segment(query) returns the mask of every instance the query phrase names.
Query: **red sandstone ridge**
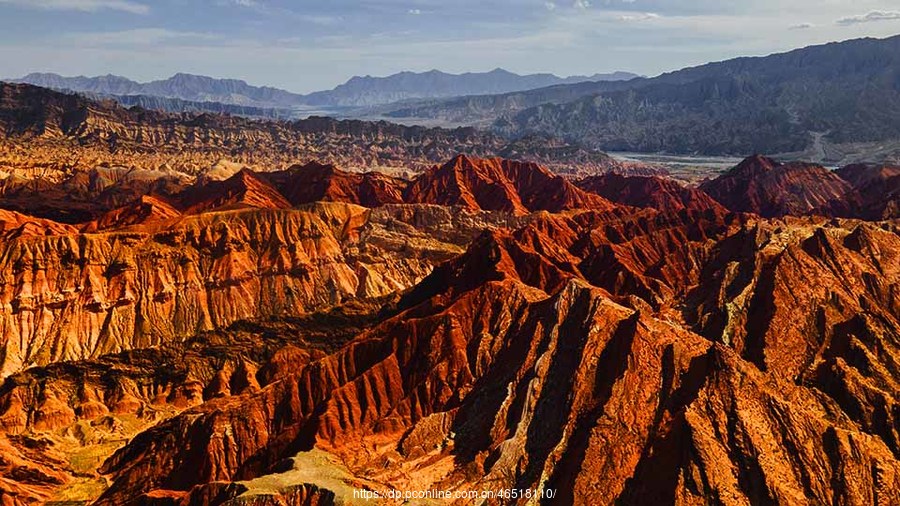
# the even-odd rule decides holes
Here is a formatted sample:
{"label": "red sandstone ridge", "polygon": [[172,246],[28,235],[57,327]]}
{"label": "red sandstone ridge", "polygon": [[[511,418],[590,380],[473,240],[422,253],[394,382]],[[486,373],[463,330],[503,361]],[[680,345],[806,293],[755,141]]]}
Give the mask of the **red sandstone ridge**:
{"label": "red sandstone ridge", "polygon": [[174,219],[182,215],[177,209],[160,197],[149,195],[144,195],[131,204],[109,211],[99,218],[85,225],[82,231],[93,232],[110,229],[117,229],[130,226],[149,224]]}
{"label": "red sandstone ridge", "polygon": [[584,209],[607,210],[614,206],[606,199],[583,191],[562,177],[554,175],[536,164],[497,159],[477,159],[459,155],[443,166],[431,169],[412,182],[403,197],[406,202],[430,203],[444,205],[460,205],[476,210],[487,210],[504,211],[520,215],[542,210],[556,212],[568,209]]}
{"label": "red sandstone ridge", "polygon": [[632,176],[612,173],[582,179],[575,183],[579,188],[599,195],[613,202],[636,207],[652,208],[668,212],[677,212],[683,210],[705,211],[709,210],[719,213],[728,213],[725,208],[702,190],[686,187],[673,180],[657,176]]}
{"label": "red sandstone ridge", "polygon": [[[150,196],[103,214],[82,232],[51,222],[38,234],[30,217],[10,212],[11,233],[0,245],[0,299],[10,310],[0,314],[0,451],[0,502],[38,502],[80,500],[100,504],[328,504],[347,499],[353,488],[446,489],[544,488],[561,504],[759,504],[892,504],[900,500],[900,446],[898,442],[900,241],[896,224],[813,217],[773,219],[725,211],[701,192],[649,178],[596,178],[582,184],[629,204],[616,205],[532,164],[461,157],[410,182],[375,174],[356,174],[317,164],[271,173],[243,171],[224,181],[195,185],[167,202]],[[750,180],[769,178],[778,165],[761,158],[744,172]],[[72,179],[85,195],[118,186]],[[891,179],[878,171],[856,176],[854,187]]]}
{"label": "red sandstone ridge", "polygon": [[284,171],[267,173],[263,175],[291,204],[296,205],[319,201],[347,202],[368,207],[377,207],[388,204],[403,203],[403,191],[407,185],[406,181],[375,172],[360,174],[342,171],[331,165],[325,165],[313,162],[302,166],[296,165]]}
{"label": "red sandstone ridge", "polygon": [[226,213],[204,213],[129,229],[127,235],[115,232],[50,234],[40,227],[40,234],[8,236],[0,245],[0,304],[9,309],[0,313],[0,377],[31,366],[80,359],[181,340],[201,331],[222,328],[240,320],[304,315],[350,300],[364,300],[384,297],[411,287],[436,265],[456,255],[484,229],[508,225],[508,217],[424,205],[388,206],[372,210],[351,204],[322,202],[287,210],[248,209]]}
{"label": "red sandstone ridge", "polygon": [[209,211],[219,211],[246,208],[275,209],[286,209],[291,207],[290,203],[273,187],[259,175],[248,169],[243,169],[224,181],[213,181],[204,185],[191,187],[181,196],[182,206],[185,210],[185,214],[197,214]]}
{"label": "red sandstone ridge", "polygon": [[833,172],[821,166],[802,162],[780,163],[759,154],[746,159],[733,169],[713,180],[700,184],[700,189],[732,211],[753,213],[766,217],[776,217],[789,215],[798,216],[810,214],[822,214],[832,216],[853,216],[857,211],[857,204],[850,184]]}
{"label": "red sandstone ridge", "polygon": [[876,165],[854,164],[839,169],[835,172],[852,185],[861,204],[861,217],[868,219],[895,219],[900,218],[900,167]]}
{"label": "red sandstone ridge", "polygon": [[3,238],[7,240],[25,236],[42,236],[63,235],[74,233],[76,228],[49,220],[31,217],[17,212],[0,209],[0,232]]}

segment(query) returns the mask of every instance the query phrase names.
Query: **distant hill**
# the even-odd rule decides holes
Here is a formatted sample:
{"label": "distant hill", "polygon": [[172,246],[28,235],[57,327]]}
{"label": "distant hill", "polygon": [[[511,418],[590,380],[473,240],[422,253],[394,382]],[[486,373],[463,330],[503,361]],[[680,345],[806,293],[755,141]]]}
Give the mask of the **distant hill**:
{"label": "distant hill", "polygon": [[256,118],[277,119],[291,119],[294,115],[292,109],[231,104],[207,101],[201,102],[184,100],[176,98],[142,95],[106,95],[94,93],[81,92],[85,97],[97,100],[111,99],[125,107],[138,107],[146,109],[177,113],[213,113]]}
{"label": "distant hill", "polygon": [[[29,176],[40,166],[41,171],[66,173],[78,164],[134,167],[156,171],[159,167],[194,176],[205,167],[210,167],[222,160],[238,161],[238,165],[272,170],[301,161],[313,159],[357,169],[380,168],[419,172],[462,152],[481,157],[514,156],[519,160],[535,162],[562,173],[594,173],[627,168],[604,153],[561,142],[557,139],[532,137],[511,141],[498,135],[471,128],[448,129],[315,117],[290,122],[241,118],[233,115],[198,112],[169,113],[137,107],[125,108],[110,100],[92,100],[80,94],[62,93],[31,85],[0,83],[0,159],[5,173]],[[15,155],[22,145],[28,145],[29,157]],[[26,199],[42,205],[47,200],[29,195]]]}
{"label": "distant hill", "polygon": [[622,81],[640,77],[635,74],[624,72],[562,78],[549,73],[521,75],[501,69],[496,69],[490,72],[478,73],[450,74],[434,70],[422,73],[403,72],[386,77],[356,77],[330,91],[317,92],[306,96],[305,102],[310,105],[355,106],[371,106],[391,103],[414,99],[451,97],[473,95],[497,94],[534,89],[560,84],[600,81]]}
{"label": "distant hill", "polygon": [[[551,74],[519,75],[500,69],[484,73],[448,74],[434,70],[423,73],[404,72],[385,77],[355,77],[332,90],[302,95],[275,88],[252,86],[241,80],[216,78],[180,73],[164,80],[141,83],[119,76],[111,75],[92,77],[65,77],[51,73],[33,73],[10,82],[30,84],[56,90],[71,91],[115,98],[140,96],[170,98],[199,103],[210,102],[247,107],[284,108],[307,106],[359,107],[387,104],[401,100],[512,92],[533,89],[557,84],[609,80],[626,80],[639,76],[624,72],[562,78]],[[163,104],[171,111],[179,111],[177,104]]]}
{"label": "distant hill", "polygon": [[140,96],[173,98],[193,102],[218,102],[224,104],[257,107],[288,107],[300,105],[303,99],[302,95],[271,87],[252,86],[241,80],[231,79],[220,79],[183,73],[179,73],[167,79],[143,83],[136,82],[123,77],[112,75],[93,77],[65,77],[50,73],[32,73],[20,79],[10,81],[39,86],[52,89],[81,92],[107,96]]}
{"label": "distant hill", "polygon": [[[332,90],[303,95],[267,86],[254,86],[237,79],[223,79],[180,73],[167,79],[141,83],[120,76],[110,75],[94,77],[66,77],[49,73],[34,73],[9,82],[30,84],[47,88],[114,98],[125,104],[138,101],[133,96],[170,98],[194,102],[215,102],[246,107],[285,108],[308,106],[361,107],[387,104],[408,99],[437,98],[528,90],[558,84],[592,81],[628,80],[639,76],[625,72],[587,76],[559,77],[552,74],[540,74],[520,75],[500,69],[489,72],[458,74],[449,74],[435,70],[421,73],[403,72],[386,77],[355,77]],[[168,111],[179,111],[179,104],[162,104]]]}
{"label": "distant hill", "polygon": [[511,136],[539,133],[556,135],[607,150],[684,153],[721,154],[808,152],[820,159],[837,159],[855,143],[900,140],[900,36],[884,39],[861,39],[809,47],[767,57],[741,58],[690,68],[652,78],[635,79],[625,82],[591,82],[497,95],[434,100],[398,107],[386,114],[397,119],[409,117],[436,119],[460,124],[489,125],[499,132]]}

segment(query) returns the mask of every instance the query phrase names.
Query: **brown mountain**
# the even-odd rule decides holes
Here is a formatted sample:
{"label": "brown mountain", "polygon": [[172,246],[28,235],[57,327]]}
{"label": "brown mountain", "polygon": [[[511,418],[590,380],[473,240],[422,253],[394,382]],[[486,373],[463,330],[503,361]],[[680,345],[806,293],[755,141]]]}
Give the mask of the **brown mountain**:
{"label": "brown mountain", "polygon": [[213,181],[206,184],[196,185],[188,189],[180,197],[180,203],[186,214],[198,214],[211,211],[221,211],[245,208],[274,209],[287,209],[292,206],[281,194],[262,177],[250,170],[244,169],[224,181]]}
{"label": "brown mountain", "polygon": [[475,210],[492,210],[509,212],[515,214],[526,214],[532,211],[544,210],[553,212],[577,208],[606,210],[612,208],[612,204],[598,196],[584,192],[562,177],[555,175],[535,164],[498,159],[475,159],[462,154],[442,166],[431,169],[411,183],[404,196],[406,202],[431,203],[446,205],[459,205]]}
{"label": "brown mountain", "polygon": [[644,208],[652,208],[664,211],[675,212],[685,210],[709,210],[720,213],[728,212],[723,206],[701,190],[684,186],[673,180],[657,176],[631,176],[619,174],[606,174],[582,179],[574,182],[579,188],[599,195],[609,200],[620,204]]}
{"label": "brown mountain", "polygon": [[900,218],[900,167],[877,165],[853,164],[842,168],[836,171],[838,175],[850,183],[854,188],[861,206],[861,216],[867,219],[893,219]]}
{"label": "brown mountain", "polygon": [[815,213],[836,216],[851,216],[857,213],[858,205],[851,185],[835,173],[819,165],[797,162],[783,164],[757,154],[746,159],[733,169],[713,180],[700,184],[700,189],[732,211],[754,213],[764,217],[797,216]]}
{"label": "brown mountain", "polygon": [[513,145],[516,157],[562,170],[577,166],[579,170],[604,171],[621,166],[607,154],[544,136],[541,142],[512,143],[504,137],[469,128],[446,129],[316,117],[295,121],[254,120],[221,114],[201,113],[167,113],[139,108],[124,108],[111,101],[98,101],[24,84],[0,83],[0,163],[6,171],[30,180],[37,177],[56,183],[76,172],[85,172],[100,166],[137,168],[147,170],[171,171],[181,175],[195,176],[223,159],[261,171],[282,170],[304,160],[315,160],[358,170],[378,168],[416,174],[461,152],[482,156],[500,156]]}
{"label": "brown mountain", "polygon": [[292,205],[296,205],[319,201],[347,202],[368,207],[375,207],[403,202],[403,191],[407,185],[406,181],[377,172],[353,173],[340,170],[333,165],[324,165],[313,162],[302,166],[293,166],[283,171],[265,173],[263,177],[279,190]]}

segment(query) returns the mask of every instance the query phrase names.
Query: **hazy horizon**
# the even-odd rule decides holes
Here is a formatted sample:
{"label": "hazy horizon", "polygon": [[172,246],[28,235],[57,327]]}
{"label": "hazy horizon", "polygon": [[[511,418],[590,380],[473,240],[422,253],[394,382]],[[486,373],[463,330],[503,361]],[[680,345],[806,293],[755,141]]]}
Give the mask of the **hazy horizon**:
{"label": "hazy horizon", "polygon": [[801,0],[788,7],[775,0],[749,2],[698,0],[511,1],[499,0],[465,0],[448,5],[431,0],[340,0],[323,5],[275,0],[163,0],[152,3],[141,0],[0,0],[0,77],[15,78],[34,72],[51,72],[68,76],[117,74],[141,82],[164,79],[179,72],[245,80],[252,85],[276,87],[299,93],[330,89],[357,75],[387,76],[402,71],[421,72],[436,69],[455,74],[502,68],[519,74],[548,73],[565,76],[623,71],[652,76],[686,67],[743,56],[761,56],[815,44],[865,37],[886,37],[900,32],[900,11],[892,0],[819,1]]}

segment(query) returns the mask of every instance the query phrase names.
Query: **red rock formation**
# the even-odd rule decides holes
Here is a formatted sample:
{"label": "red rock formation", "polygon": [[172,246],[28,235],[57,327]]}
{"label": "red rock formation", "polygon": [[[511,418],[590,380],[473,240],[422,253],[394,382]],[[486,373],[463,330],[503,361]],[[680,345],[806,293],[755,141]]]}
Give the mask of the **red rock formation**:
{"label": "red rock formation", "polygon": [[43,442],[26,438],[19,438],[11,440],[4,435],[0,435],[0,503],[13,506],[44,503],[49,500],[53,489],[67,484],[71,478],[58,469],[65,465],[62,455],[55,452]]}
{"label": "red rock formation", "polygon": [[27,178],[12,176],[0,181],[0,201],[5,208],[17,210],[29,215],[49,218],[68,223],[82,223],[99,218],[105,213],[131,204],[145,195],[154,195],[168,200],[185,188],[189,180],[164,170],[140,170],[121,167],[97,167],[87,171],[80,171],[69,174],[60,181],[38,178]]}
{"label": "red rock formation", "polygon": [[460,155],[444,165],[428,171],[411,183],[404,196],[406,202],[432,203],[443,205],[460,205],[475,210],[497,210],[520,215],[541,210],[556,212],[568,209],[587,209],[608,210],[613,205],[599,196],[582,191],[562,177],[554,175],[537,165],[498,159],[476,159]]}
{"label": "red rock formation", "polygon": [[[617,224],[622,216],[588,214],[537,220],[514,233],[486,233],[462,256],[443,265],[400,301],[397,312],[331,355],[308,363],[257,392],[205,403],[144,433],[105,463],[115,481],[98,504],[114,504],[142,494],[189,490],[197,484],[252,478],[270,472],[279,460],[314,446],[336,453],[356,472],[399,488],[540,488],[553,491],[560,503],[700,503],[714,498],[724,503],[890,503],[900,500],[900,456],[895,437],[896,362],[900,308],[892,295],[900,284],[898,233],[860,222],[787,221],[697,225],[692,233],[670,219],[634,218],[634,224]],[[673,289],[658,292],[679,303],[688,316],[683,323],[674,307],[654,311],[634,300],[632,309],[616,302],[609,291],[588,285],[578,260],[627,237],[645,237],[646,243],[696,242],[676,256],[670,246],[657,247],[668,268],[634,250],[629,267]],[[625,296],[628,286],[614,283]]]}
{"label": "red rock formation", "polygon": [[[239,172],[226,180],[195,185],[180,194],[176,207],[150,197],[104,215],[79,232],[68,226],[7,211],[0,219],[7,229],[0,251],[0,361],[0,489],[0,498],[13,504],[57,500],[69,484],[93,478],[105,490],[96,504],[325,504],[346,499],[350,488],[493,490],[507,488],[541,490],[553,504],[693,504],[892,504],[900,501],[900,231],[895,223],[807,217],[774,220],[726,212],[701,193],[654,179],[609,177],[582,184],[648,209],[619,206],[530,164],[460,157],[408,183],[376,174],[353,174],[317,164],[273,173]],[[758,213],[838,211],[837,188],[851,196],[891,176],[849,171],[837,186],[817,168],[753,158],[711,185],[734,191]],[[77,469],[71,448],[89,448],[113,438],[131,440],[94,469]],[[86,195],[102,193],[116,184],[74,177],[67,184]],[[345,466],[340,473],[301,460],[322,452]]]}
{"label": "red rock formation", "polygon": [[709,210],[723,215],[728,211],[712,198],[701,190],[683,186],[673,180],[658,176],[642,176],[617,174],[613,173],[585,178],[574,183],[580,188],[599,195],[609,200],[620,204],[644,208],[652,208],[668,212],[677,212],[682,210],[703,211]]}
{"label": "red rock formation", "polygon": [[76,228],[49,220],[31,217],[17,212],[0,209],[0,235],[6,240],[12,240],[22,237],[33,237],[62,235],[75,233]]}
{"label": "red rock formation", "polygon": [[753,213],[766,217],[776,217],[789,215],[798,216],[817,213],[833,216],[854,216],[858,211],[858,204],[853,194],[851,185],[833,172],[821,166],[801,162],[783,163],[758,155],[746,159],[730,171],[715,179],[701,184],[699,188],[732,211]]}
{"label": "red rock formation", "polygon": [[244,169],[224,181],[213,181],[206,184],[190,188],[180,196],[181,204],[186,214],[198,214],[211,211],[221,211],[245,208],[274,209],[287,209],[292,206],[280,193],[261,177],[249,169]]}
{"label": "red rock formation", "polygon": [[157,345],[190,336],[199,331],[225,327],[236,320],[304,314],[348,300],[381,297],[409,287],[426,275],[432,266],[452,256],[484,228],[508,223],[506,217],[420,206],[371,210],[347,204],[319,203],[300,210],[249,210],[227,213],[205,213],[159,227],[121,233],[24,237],[3,242],[0,260],[0,300],[9,310],[0,314],[0,375],[7,375],[26,367]]}
{"label": "red rock formation", "polygon": [[296,205],[319,201],[347,202],[368,207],[377,207],[388,204],[403,203],[403,191],[407,183],[399,179],[375,172],[358,174],[341,171],[332,165],[324,165],[313,162],[302,166],[293,166],[284,171],[267,173],[263,176],[280,191],[291,204]]}
{"label": "red rock formation", "polygon": [[875,220],[900,218],[900,167],[858,164],[844,167],[836,171],[838,175],[853,185],[861,205],[861,217]]}
{"label": "red rock formation", "polygon": [[123,207],[112,210],[99,218],[83,226],[82,230],[86,232],[96,232],[109,229],[119,229],[139,225],[153,224],[175,219],[181,216],[180,212],[162,198],[150,195],[144,195],[134,202]]}

